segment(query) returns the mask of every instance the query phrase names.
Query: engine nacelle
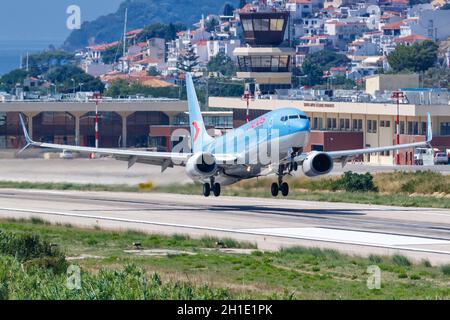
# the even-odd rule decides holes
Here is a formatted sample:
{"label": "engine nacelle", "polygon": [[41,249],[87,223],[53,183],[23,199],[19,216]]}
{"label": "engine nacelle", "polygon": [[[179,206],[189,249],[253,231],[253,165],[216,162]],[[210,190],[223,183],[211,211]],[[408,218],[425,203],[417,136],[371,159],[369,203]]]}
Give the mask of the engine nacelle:
{"label": "engine nacelle", "polygon": [[218,170],[218,168],[215,157],[209,153],[196,153],[187,161],[185,170],[188,176],[194,180],[203,179],[208,178],[216,174]]}
{"label": "engine nacelle", "polygon": [[302,169],[305,175],[309,177],[313,177],[327,174],[332,171],[333,167],[333,160],[327,153],[314,151],[309,154],[303,163]]}

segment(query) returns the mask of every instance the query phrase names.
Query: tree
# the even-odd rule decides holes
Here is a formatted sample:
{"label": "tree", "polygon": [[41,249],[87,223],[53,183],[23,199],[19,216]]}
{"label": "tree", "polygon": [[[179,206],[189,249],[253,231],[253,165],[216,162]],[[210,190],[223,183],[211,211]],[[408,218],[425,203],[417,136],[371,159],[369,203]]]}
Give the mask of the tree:
{"label": "tree", "polygon": [[311,59],[306,58],[301,68],[301,74],[305,77],[300,81],[303,85],[314,86],[323,82],[323,69],[318,65],[314,63],[313,63]]}
{"label": "tree", "polygon": [[235,10],[234,6],[229,3],[226,3],[224,7],[223,14],[225,16],[233,16],[234,14],[234,10]]}
{"label": "tree", "polygon": [[247,3],[247,1],[245,0],[240,0],[239,7],[239,8],[243,8]]}
{"label": "tree", "polygon": [[185,72],[192,72],[194,68],[196,68],[199,64],[198,59],[200,58],[195,53],[192,43],[189,43],[187,48],[180,54],[177,63],[177,68]]}
{"label": "tree", "polygon": [[[65,65],[74,63],[75,57],[73,53],[70,53],[63,50],[46,50],[39,53],[33,54],[28,57],[29,74],[33,76],[37,76],[47,72],[53,67]],[[23,65],[27,64],[25,56],[23,59]]]}
{"label": "tree", "polygon": [[103,63],[107,64],[111,64],[118,61],[123,55],[123,47],[122,43],[119,45],[113,46],[106,49],[102,54],[102,59]]}
{"label": "tree", "polygon": [[178,32],[182,31],[187,29],[186,26],[180,23],[173,24],[173,23],[168,24],[154,23],[156,24],[147,25],[143,30],[137,37],[137,41],[141,42],[153,38],[157,37],[158,38],[162,38],[168,41],[176,39],[176,36]]}
{"label": "tree", "polygon": [[24,80],[27,76],[27,72],[24,70],[20,69],[16,69],[4,75],[0,78],[0,89],[3,90],[10,92],[17,84],[23,85],[22,84]]}
{"label": "tree", "polygon": [[231,58],[222,52],[220,52],[208,62],[207,68],[209,72],[219,72],[223,75],[229,77],[233,76],[236,72],[236,65]]}
{"label": "tree", "polygon": [[217,26],[219,25],[219,21],[218,21],[214,18],[210,18],[212,19],[208,19],[205,25],[205,29],[207,32],[211,32],[215,31]]}
{"label": "tree", "polygon": [[86,91],[94,91],[104,92],[104,86],[100,79],[94,77],[86,73],[81,69],[76,66],[72,65],[68,65],[52,68],[45,76],[45,78],[53,83],[61,85],[60,92],[66,93],[70,93],[74,91],[80,91],[80,85],[82,83],[81,90]]}
{"label": "tree", "polygon": [[161,74],[156,67],[150,67],[147,73],[150,76],[157,76],[161,75]]}
{"label": "tree", "polygon": [[416,43],[410,46],[402,45],[398,45],[394,51],[388,56],[388,61],[390,66],[394,72],[402,72],[406,71],[413,72],[422,72],[432,67],[436,64],[438,57],[438,45],[432,41],[427,40],[420,43]]}
{"label": "tree", "polygon": [[440,7],[440,10],[450,10],[450,3],[448,3],[444,4],[444,5]]}
{"label": "tree", "polygon": [[344,54],[339,54],[329,50],[324,50],[310,54],[308,54],[306,58],[310,60],[311,62],[320,66],[324,70],[328,70],[332,67],[342,67],[346,66],[350,63],[350,59]]}

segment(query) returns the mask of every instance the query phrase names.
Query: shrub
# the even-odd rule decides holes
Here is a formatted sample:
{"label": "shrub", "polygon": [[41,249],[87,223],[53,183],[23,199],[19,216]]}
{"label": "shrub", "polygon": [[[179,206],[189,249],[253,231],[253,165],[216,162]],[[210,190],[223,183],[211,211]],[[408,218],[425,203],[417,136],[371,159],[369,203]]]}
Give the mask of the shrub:
{"label": "shrub", "polygon": [[442,274],[449,275],[450,275],[450,264],[445,265],[441,266],[441,271],[444,273]]}
{"label": "shrub", "polygon": [[370,173],[362,174],[354,173],[350,171],[344,174],[341,179],[341,182],[344,188],[348,192],[367,192],[371,191],[374,192],[378,192],[378,188],[374,185],[373,177]]}
{"label": "shrub", "polygon": [[26,262],[28,267],[36,266],[53,270],[55,272],[64,272],[66,267],[65,255],[60,251],[49,243],[36,235],[18,234],[9,233],[0,230],[0,254],[14,257],[17,260],[22,263]]}
{"label": "shrub", "polygon": [[411,261],[410,263],[409,259],[404,256],[400,255],[394,255],[393,258],[392,257],[394,263],[400,266],[411,266]]}
{"label": "shrub", "polygon": [[383,258],[380,256],[371,254],[369,257],[369,260],[374,263],[377,263],[378,264],[383,262]]}

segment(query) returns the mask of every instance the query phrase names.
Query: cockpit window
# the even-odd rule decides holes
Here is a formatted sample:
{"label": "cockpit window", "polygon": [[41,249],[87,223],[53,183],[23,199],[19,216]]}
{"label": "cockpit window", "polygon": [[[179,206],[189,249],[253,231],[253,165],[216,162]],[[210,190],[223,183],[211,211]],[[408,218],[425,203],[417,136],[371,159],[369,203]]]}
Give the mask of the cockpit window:
{"label": "cockpit window", "polygon": [[281,119],[282,122],[286,122],[288,118],[287,116],[283,116]]}
{"label": "cockpit window", "polygon": [[299,115],[293,115],[289,116],[289,119],[298,119],[299,117]]}
{"label": "cockpit window", "polygon": [[308,119],[308,117],[304,115],[300,115],[300,119],[306,119],[304,120]]}

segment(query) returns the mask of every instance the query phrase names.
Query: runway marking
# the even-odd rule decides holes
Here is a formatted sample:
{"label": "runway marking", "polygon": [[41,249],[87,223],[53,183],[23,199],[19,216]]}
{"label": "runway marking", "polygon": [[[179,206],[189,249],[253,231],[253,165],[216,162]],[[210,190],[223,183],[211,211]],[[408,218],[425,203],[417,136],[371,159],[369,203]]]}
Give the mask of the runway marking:
{"label": "runway marking", "polygon": [[285,236],[296,238],[307,238],[322,241],[332,241],[358,243],[364,245],[391,246],[418,245],[425,245],[446,244],[450,245],[450,241],[446,240],[408,236],[377,233],[356,231],[321,228],[306,228],[278,228],[256,229],[244,229],[239,231],[257,233],[264,235]]}
{"label": "runway marking", "polygon": [[[450,251],[438,250],[422,248],[404,247],[405,243],[401,245],[391,244],[363,243],[353,238],[349,239],[329,238],[330,239],[316,237],[306,234],[285,232],[288,230],[315,229],[329,230],[329,232],[336,234],[338,230],[334,229],[314,228],[280,228],[276,229],[272,228],[264,229],[232,229],[200,226],[161,222],[130,219],[105,216],[80,214],[76,213],[60,212],[44,210],[37,210],[14,208],[4,208],[0,207],[0,211],[30,213],[58,216],[100,220],[159,226],[191,229],[238,234],[243,234],[259,236],[268,236],[304,240],[316,241],[374,247],[409,251],[433,253],[439,254],[450,255]],[[450,241],[439,239],[412,237],[408,237],[417,239],[435,241],[442,241],[446,244],[450,244]],[[379,236],[387,237],[392,235],[378,233]],[[285,230],[281,233],[277,233],[273,230]],[[370,234],[363,232],[359,232],[365,234]],[[348,232],[356,232],[354,231],[345,231]]]}

